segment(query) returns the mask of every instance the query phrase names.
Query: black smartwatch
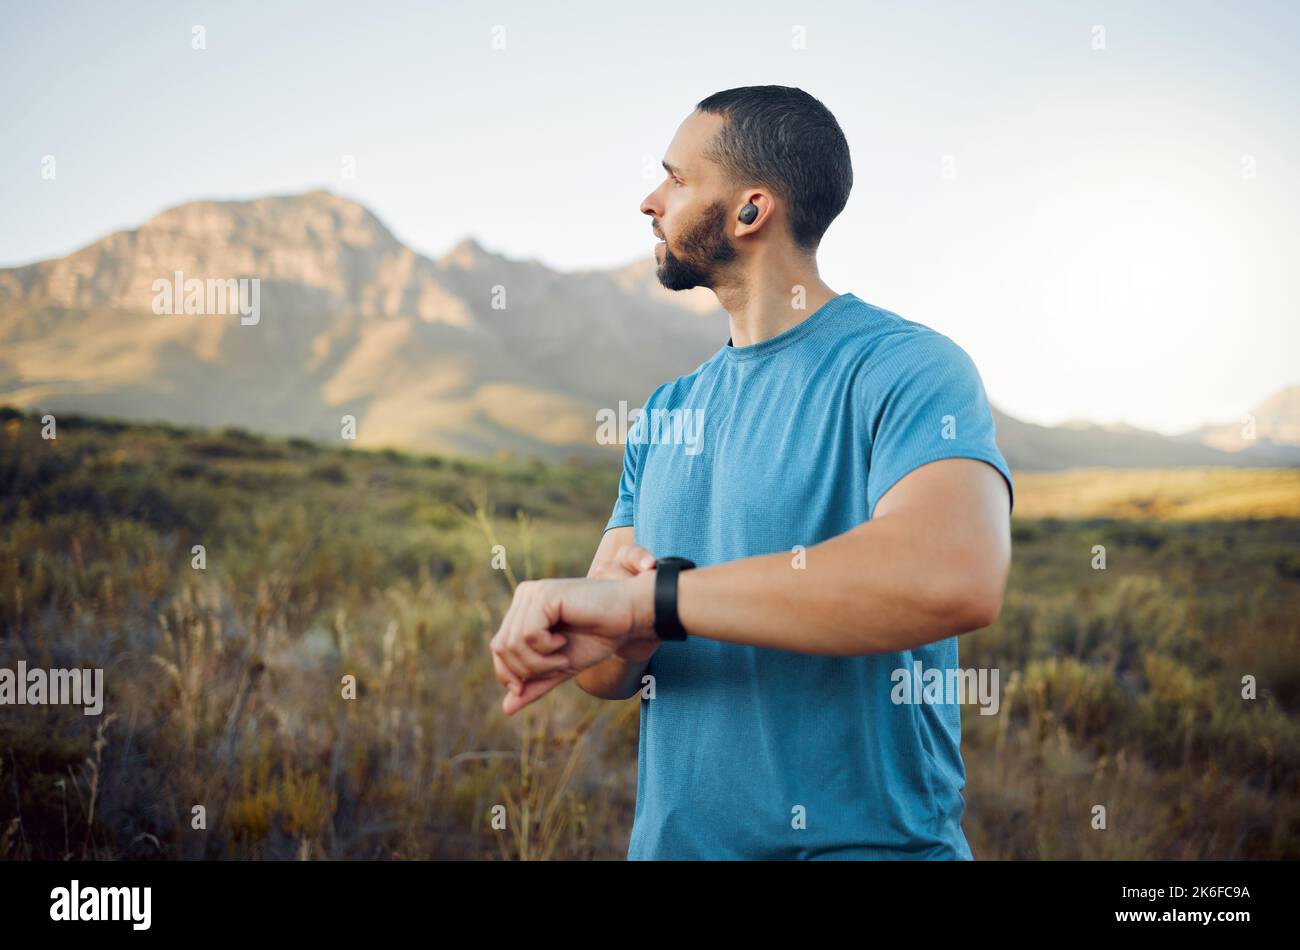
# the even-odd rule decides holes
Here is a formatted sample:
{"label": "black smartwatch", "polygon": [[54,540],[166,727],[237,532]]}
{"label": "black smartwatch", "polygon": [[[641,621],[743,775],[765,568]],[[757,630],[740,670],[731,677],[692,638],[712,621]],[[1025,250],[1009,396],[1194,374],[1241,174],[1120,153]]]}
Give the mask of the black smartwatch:
{"label": "black smartwatch", "polygon": [[687,639],[687,633],[679,619],[677,608],[678,576],[681,571],[695,568],[695,564],[690,560],[679,557],[667,557],[657,559],[654,595],[654,628],[657,635],[661,640],[683,641]]}

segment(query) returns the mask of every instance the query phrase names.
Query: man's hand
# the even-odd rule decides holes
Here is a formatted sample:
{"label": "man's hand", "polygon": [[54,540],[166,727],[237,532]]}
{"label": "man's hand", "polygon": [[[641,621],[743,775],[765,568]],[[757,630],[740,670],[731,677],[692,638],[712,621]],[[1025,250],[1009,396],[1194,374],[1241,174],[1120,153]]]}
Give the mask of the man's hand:
{"label": "man's hand", "polygon": [[[612,560],[595,564],[587,576],[591,578],[620,579],[633,577],[646,571],[654,569],[657,561],[653,554],[639,545],[622,545],[615,553]],[[615,651],[616,655],[629,662],[641,663],[647,661],[657,649],[661,641],[655,639],[633,641]]]}
{"label": "man's hand", "polygon": [[656,559],[649,551],[639,545],[632,544],[619,547],[611,560],[594,564],[588,575],[589,578],[617,579],[631,577],[655,567]]}
{"label": "man's hand", "polygon": [[525,581],[517,586],[512,604],[490,644],[497,676],[508,689],[502,708],[510,716],[561,683],[619,651],[648,657],[660,643],[653,629],[653,599],[654,571],[644,571],[621,579],[590,578]]}

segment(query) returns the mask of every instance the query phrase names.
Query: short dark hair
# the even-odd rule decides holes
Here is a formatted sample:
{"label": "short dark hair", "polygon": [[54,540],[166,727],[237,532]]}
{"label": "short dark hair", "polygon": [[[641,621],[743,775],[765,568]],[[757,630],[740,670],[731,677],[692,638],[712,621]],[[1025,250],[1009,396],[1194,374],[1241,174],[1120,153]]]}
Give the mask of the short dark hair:
{"label": "short dark hair", "polygon": [[724,116],[726,121],[706,151],[707,157],[721,165],[734,182],[761,182],[776,191],[788,204],[790,232],[795,244],[808,253],[816,250],[825,231],[846,205],[853,181],[848,143],[834,116],[820,101],[799,88],[774,85],[737,87],[710,95],[697,104],[696,111]]}

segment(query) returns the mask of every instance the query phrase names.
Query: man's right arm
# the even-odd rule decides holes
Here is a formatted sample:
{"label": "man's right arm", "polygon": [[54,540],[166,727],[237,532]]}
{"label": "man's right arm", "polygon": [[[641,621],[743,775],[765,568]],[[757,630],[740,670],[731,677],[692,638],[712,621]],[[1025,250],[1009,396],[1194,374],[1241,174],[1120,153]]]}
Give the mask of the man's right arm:
{"label": "man's right arm", "polygon": [[[616,652],[603,661],[577,675],[574,680],[584,691],[599,698],[617,700],[630,698],[642,688],[641,679],[649,663],[650,655],[625,657]],[[634,526],[622,526],[608,529],[602,537],[587,576],[609,578],[630,577],[649,569],[644,564],[650,553],[636,546],[634,540]]]}

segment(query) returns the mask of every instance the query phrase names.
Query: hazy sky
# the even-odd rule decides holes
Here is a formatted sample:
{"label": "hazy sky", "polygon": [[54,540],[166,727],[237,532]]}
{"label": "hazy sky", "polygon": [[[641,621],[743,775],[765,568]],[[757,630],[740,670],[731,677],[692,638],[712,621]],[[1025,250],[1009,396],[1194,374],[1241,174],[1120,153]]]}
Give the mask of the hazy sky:
{"label": "hazy sky", "polygon": [[[325,187],[363,202],[416,250],[435,256],[467,234],[495,252],[565,270],[618,265],[653,253],[649,222],[637,208],[662,175],[659,161],[678,124],[701,98],[720,89],[763,82],[800,86],[832,109],[850,141],[856,182],[848,207],[827,233],[818,259],[827,283],[948,334],[975,357],[993,404],[1023,419],[1049,424],[1080,416],[1175,432],[1207,420],[1232,421],[1284,385],[1300,383],[1300,130],[1300,4],[1283,2],[788,2],[564,4],[453,2],[168,2],[6,4],[0,19],[0,264],[12,265],[64,254],[188,199],[250,197]],[[40,175],[46,155],[55,156],[55,179]],[[195,25],[204,26],[206,49],[192,48]],[[355,157],[355,178],[343,177],[344,156]]]}

